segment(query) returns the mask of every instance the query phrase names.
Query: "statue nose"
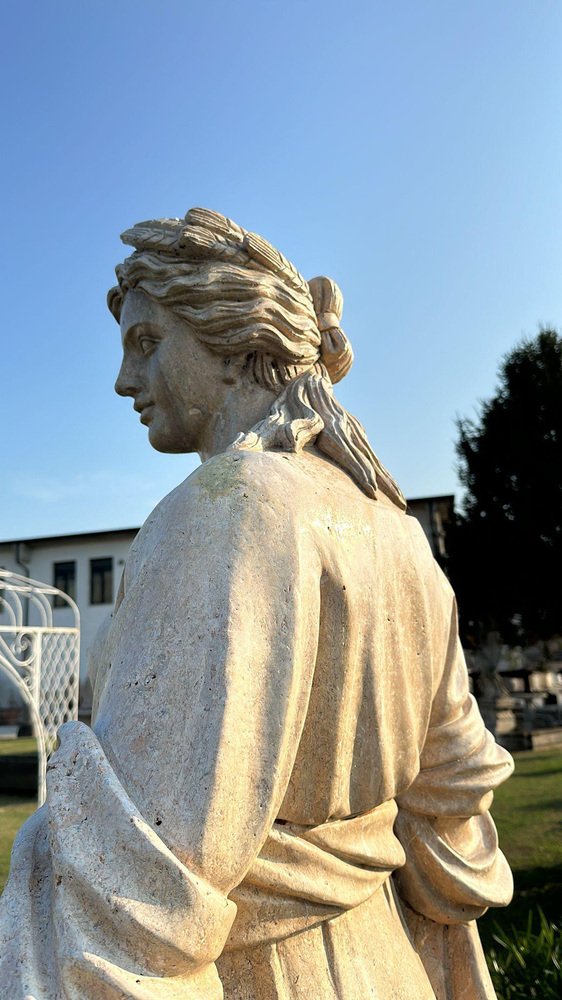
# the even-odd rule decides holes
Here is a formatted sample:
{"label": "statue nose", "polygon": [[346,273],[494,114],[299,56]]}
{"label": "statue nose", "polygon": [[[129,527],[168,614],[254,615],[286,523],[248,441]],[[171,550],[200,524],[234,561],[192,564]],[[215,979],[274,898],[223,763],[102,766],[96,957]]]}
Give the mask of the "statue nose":
{"label": "statue nose", "polygon": [[133,396],[138,392],[139,384],[138,373],[136,373],[134,366],[129,363],[124,359],[121,365],[114,387],[116,393],[124,397]]}

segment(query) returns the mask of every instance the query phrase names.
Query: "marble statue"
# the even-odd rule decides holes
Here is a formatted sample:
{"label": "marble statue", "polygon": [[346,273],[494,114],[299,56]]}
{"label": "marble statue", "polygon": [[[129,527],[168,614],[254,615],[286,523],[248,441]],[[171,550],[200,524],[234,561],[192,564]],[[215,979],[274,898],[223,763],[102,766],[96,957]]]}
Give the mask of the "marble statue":
{"label": "marble statue", "polygon": [[16,841],[0,921],[0,995],[7,1000],[368,1000],[478,1000],[494,996],[474,921],[489,907],[508,904],[513,885],[489,812],[494,788],[512,772],[511,759],[486,730],[469,690],[452,591],[395,482],[377,459],[360,424],[337,402],[332,389],[353,363],[350,343],[341,328],[342,295],[326,276],[307,281],[270,243],[211,210],[191,209],[184,218],[140,222],[121,237],[134,251],[117,269],[118,285],[109,292],[109,308],[122,327],[123,359],[115,390],[133,401],[153,447],[162,452],[198,452],[203,464],[155,508],[132,545],[112,618],[98,638],[92,664],[93,727],[68,722],[49,765],[47,803],[24,825]]}

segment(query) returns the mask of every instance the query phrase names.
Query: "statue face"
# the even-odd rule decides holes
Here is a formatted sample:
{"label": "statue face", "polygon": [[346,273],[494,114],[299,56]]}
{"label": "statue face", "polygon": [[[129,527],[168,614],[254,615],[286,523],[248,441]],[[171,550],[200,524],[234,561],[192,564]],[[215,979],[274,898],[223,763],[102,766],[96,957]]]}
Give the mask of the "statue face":
{"label": "statue face", "polygon": [[156,450],[169,453],[201,452],[215,417],[221,407],[226,389],[224,377],[224,360],[198,341],[191,327],[168,308],[153,300],[142,291],[136,289],[126,293],[120,320],[123,349],[123,360],[115,386],[117,394],[134,398],[134,407],[149,430],[149,441]]}

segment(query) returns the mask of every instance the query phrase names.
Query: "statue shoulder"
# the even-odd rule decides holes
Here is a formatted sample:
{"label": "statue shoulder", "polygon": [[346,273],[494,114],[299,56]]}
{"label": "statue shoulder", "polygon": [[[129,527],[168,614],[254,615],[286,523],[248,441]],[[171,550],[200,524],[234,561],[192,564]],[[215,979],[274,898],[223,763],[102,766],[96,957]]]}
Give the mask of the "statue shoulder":
{"label": "statue shoulder", "polygon": [[[154,532],[180,525],[184,527],[196,526],[200,529],[205,521],[222,517],[246,521],[249,517],[260,521],[263,507],[283,513],[284,518],[291,520],[290,508],[297,512],[299,505],[299,494],[305,495],[307,484],[297,464],[284,454],[228,451],[207,460],[160,502],[148,518],[140,532],[139,543]],[[209,531],[213,530],[209,522]]]}
{"label": "statue shoulder", "polygon": [[297,501],[299,490],[306,491],[306,482],[295,456],[287,453],[240,451],[231,450],[218,455],[202,464],[179,489],[185,488],[187,496],[192,499],[198,498],[204,502],[219,502],[237,504],[242,500],[258,502],[278,502],[286,508],[293,496]]}
{"label": "statue shoulder", "polygon": [[125,577],[125,590],[130,589],[144,567],[177,564],[184,552],[192,560],[200,560],[208,573],[215,554],[222,553],[234,545],[240,551],[256,544],[273,548],[290,545],[290,540],[301,536],[300,525],[305,519],[298,491],[307,489],[300,471],[280,455],[227,452],[205,462],[160,502],[144,523],[131,548],[127,561]]}

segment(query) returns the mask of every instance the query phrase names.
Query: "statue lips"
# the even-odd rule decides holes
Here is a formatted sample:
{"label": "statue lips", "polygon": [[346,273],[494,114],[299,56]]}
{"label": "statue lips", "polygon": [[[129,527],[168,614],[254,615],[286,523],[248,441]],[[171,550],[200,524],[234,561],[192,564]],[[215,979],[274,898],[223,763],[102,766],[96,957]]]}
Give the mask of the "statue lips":
{"label": "statue lips", "polygon": [[148,424],[151,418],[151,414],[154,404],[150,401],[135,401],[134,410],[140,413],[140,422],[144,424]]}

